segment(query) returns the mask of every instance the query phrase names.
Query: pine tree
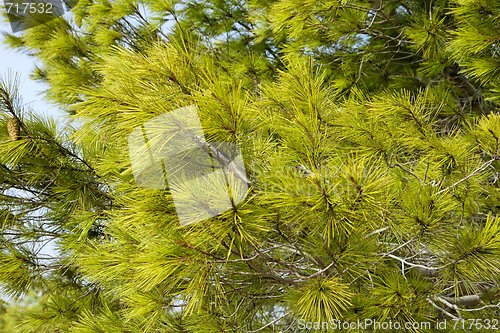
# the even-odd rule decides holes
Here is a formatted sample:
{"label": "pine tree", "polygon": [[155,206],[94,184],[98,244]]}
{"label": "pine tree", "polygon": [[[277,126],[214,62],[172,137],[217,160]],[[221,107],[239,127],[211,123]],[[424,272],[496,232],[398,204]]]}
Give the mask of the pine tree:
{"label": "pine tree", "polygon": [[[305,324],[364,321],[431,322],[448,319],[448,331],[459,331],[463,324],[473,331],[491,328],[500,311],[500,147],[500,56],[499,52],[500,4],[496,0],[376,1],[297,1],[187,0],[183,1],[79,0],[69,18],[60,17],[7,38],[11,45],[31,54],[41,63],[34,76],[49,84],[48,96],[69,114],[76,126],[62,126],[23,107],[15,78],[0,85],[0,133],[1,223],[0,283],[5,292],[17,300],[29,295],[34,300],[16,308],[15,321],[20,332],[303,332]],[[226,152],[217,143],[234,143],[242,152],[249,186],[243,201],[208,219],[185,226],[179,223],[174,187],[154,188],[141,186],[131,162],[129,135],[157,117],[196,106],[207,143],[200,150],[208,150],[212,157]],[[40,249],[47,243],[56,245],[52,255],[43,255]],[[422,327],[404,331],[439,331]],[[186,199],[197,205],[196,193]],[[373,327],[358,328],[351,331],[373,331]],[[13,118],[19,128],[13,136]]]}

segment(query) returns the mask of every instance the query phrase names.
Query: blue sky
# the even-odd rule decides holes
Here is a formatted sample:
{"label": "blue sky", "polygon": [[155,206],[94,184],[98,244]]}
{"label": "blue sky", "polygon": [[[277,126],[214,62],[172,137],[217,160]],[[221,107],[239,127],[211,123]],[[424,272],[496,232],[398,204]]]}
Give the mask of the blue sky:
{"label": "blue sky", "polygon": [[[19,74],[21,83],[20,91],[23,98],[24,103],[33,108],[37,113],[59,117],[63,117],[63,112],[59,110],[56,106],[49,103],[44,97],[43,91],[47,88],[44,84],[34,81],[30,79],[30,74],[35,65],[35,59],[19,52],[11,49],[4,45],[3,38],[3,32],[7,32],[11,33],[11,28],[8,22],[6,22],[4,18],[0,16],[0,32],[2,32],[0,36],[0,76],[2,79],[6,77],[9,71],[9,70]],[[2,5],[0,9],[4,9]]]}

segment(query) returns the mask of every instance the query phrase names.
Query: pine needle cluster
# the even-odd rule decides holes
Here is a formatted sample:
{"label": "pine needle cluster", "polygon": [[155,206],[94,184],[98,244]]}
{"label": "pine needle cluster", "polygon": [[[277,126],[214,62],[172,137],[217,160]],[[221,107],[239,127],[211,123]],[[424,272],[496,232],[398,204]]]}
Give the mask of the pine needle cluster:
{"label": "pine needle cluster", "polygon": [[[500,4],[496,0],[410,1],[187,0],[183,1],[81,0],[69,18],[59,18],[8,38],[12,46],[27,50],[41,62],[35,77],[49,83],[48,95],[78,124],[62,127],[25,109],[13,83],[0,85],[0,243],[0,285],[12,298],[30,300],[7,312],[4,326],[23,332],[301,332],[300,323],[351,322],[368,319],[379,321],[416,322],[498,318],[500,263],[500,170],[499,55]],[[195,104],[208,143],[227,142],[240,146],[250,186],[244,200],[222,214],[188,226],[180,226],[171,189],[148,189],[137,184],[129,154],[128,137],[134,129],[163,114]],[[52,253],[42,254],[46,243],[54,247]],[[408,331],[436,331],[422,328]]]}

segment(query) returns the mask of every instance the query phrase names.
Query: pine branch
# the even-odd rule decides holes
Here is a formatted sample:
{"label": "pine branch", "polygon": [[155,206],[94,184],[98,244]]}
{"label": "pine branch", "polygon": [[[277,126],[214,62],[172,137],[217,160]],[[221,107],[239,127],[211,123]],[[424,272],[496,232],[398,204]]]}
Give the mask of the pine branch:
{"label": "pine branch", "polygon": [[500,158],[496,157],[484,163],[479,167],[465,177],[454,183],[448,187],[436,192],[436,195],[439,195],[448,191],[452,189],[460,184],[465,181],[479,173],[485,170],[492,165],[495,161],[499,159]]}
{"label": "pine branch", "polygon": [[259,332],[272,325],[273,325],[291,314],[291,312],[288,312],[283,315],[284,316],[279,317],[268,323],[258,329],[250,331],[244,331],[247,333],[255,333]]}

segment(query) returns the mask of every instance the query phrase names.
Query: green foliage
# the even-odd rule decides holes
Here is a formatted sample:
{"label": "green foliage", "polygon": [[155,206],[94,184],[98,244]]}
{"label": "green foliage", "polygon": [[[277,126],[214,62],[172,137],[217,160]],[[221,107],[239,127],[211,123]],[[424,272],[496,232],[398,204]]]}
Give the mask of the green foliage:
{"label": "green foliage", "polygon": [[[299,332],[300,320],[317,322],[365,320],[422,321],[499,317],[500,154],[499,75],[498,30],[500,11],[497,1],[292,1],[186,0],[180,1],[80,0],[69,18],[59,18],[8,38],[10,45],[28,52],[40,61],[35,77],[49,84],[48,96],[67,111],[75,126],[64,126],[24,108],[14,82],[0,85],[0,243],[0,282],[4,291],[17,300],[32,294],[29,303],[14,306],[17,316],[3,315],[22,332]],[[189,105],[197,105],[207,142],[231,142],[240,146],[251,185],[243,202],[212,218],[189,226],[179,226],[171,190],[142,188],[135,180],[127,140],[133,130],[158,116]],[[19,138],[12,139],[6,126],[12,118],[20,123]],[[43,246],[53,246],[45,255]]]}
{"label": "green foliage", "polygon": [[322,280],[313,281],[298,291],[300,297],[295,302],[296,312],[303,318],[312,322],[330,321],[341,318],[343,313],[351,304],[349,300],[351,296],[347,285],[345,285],[334,279],[320,279]]}

